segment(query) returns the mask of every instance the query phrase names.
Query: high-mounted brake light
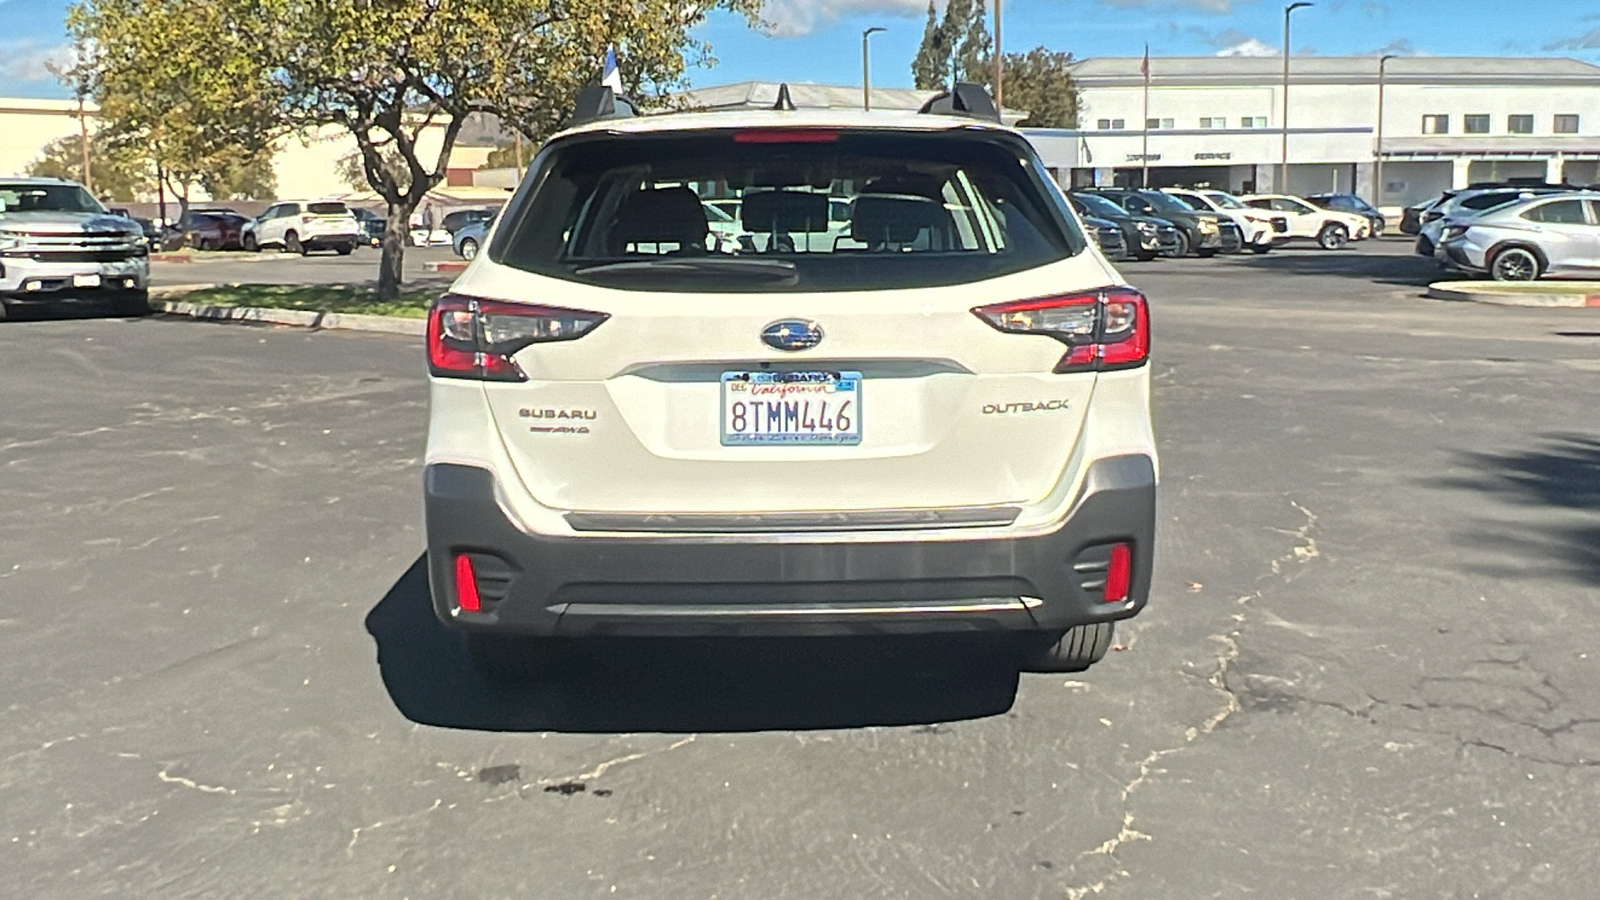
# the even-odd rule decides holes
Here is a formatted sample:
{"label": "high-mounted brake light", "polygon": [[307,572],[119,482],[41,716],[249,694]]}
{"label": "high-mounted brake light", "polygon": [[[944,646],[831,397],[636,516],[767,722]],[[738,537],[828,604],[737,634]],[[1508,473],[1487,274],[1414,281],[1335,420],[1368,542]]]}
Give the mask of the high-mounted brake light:
{"label": "high-mounted brake light", "polygon": [[1144,296],[1132,288],[1116,287],[1094,292],[1017,301],[974,308],[972,312],[992,327],[1007,333],[1048,336],[1065,344],[1070,348],[1053,369],[1058,373],[1089,370],[1104,371],[1137,367],[1148,361],[1150,346],[1150,328],[1148,304]]}
{"label": "high-mounted brake light", "polygon": [[762,128],[742,130],[734,133],[734,143],[765,144],[823,143],[832,143],[838,141],[840,131],[827,129],[780,129]]}
{"label": "high-mounted brake light", "polygon": [[513,358],[515,354],[533,344],[574,340],[584,336],[609,318],[608,314],[562,308],[495,301],[448,293],[434,303],[428,316],[427,341],[430,372],[435,376],[495,381],[525,382],[527,378]]}

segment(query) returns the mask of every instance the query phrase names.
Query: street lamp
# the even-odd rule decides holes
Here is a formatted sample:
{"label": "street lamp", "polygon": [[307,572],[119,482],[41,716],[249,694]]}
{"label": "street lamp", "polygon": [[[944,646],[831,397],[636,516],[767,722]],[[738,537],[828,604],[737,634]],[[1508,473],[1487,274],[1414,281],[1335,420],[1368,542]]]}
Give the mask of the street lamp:
{"label": "street lamp", "polygon": [[885,28],[874,26],[863,31],[862,36],[863,95],[863,111],[870,111],[870,60],[869,39],[872,34],[885,31]]}
{"label": "street lamp", "polygon": [[1312,2],[1295,2],[1287,5],[1284,10],[1284,21],[1282,111],[1280,122],[1282,133],[1281,155],[1278,192],[1283,193],[1287,192],[1288,180],[1287,168],[1288,164],[1288,126],[1287,122],[1290,69],[1290,23],[1291,13],[1296,9],[1313,6]]}
{"label": "street lamp", "polygon": [[1002,17],[1002,6],[1003,0],[994,0],[994,35],[995,41],[993,57],[994,61],[994,101],[997,109],[1003,109],[1003,77],[1004,63]]}
{"label": "street lamp", "polygon": [[1384,55],[1379,58],[1378,75],[1378,98],[1375,145],[1375,153],[1373,203],[1374,207],[1380,207],[1384,192],[1383,169],[1383,141],[1386,63],[1396,57],[1393,55]]}

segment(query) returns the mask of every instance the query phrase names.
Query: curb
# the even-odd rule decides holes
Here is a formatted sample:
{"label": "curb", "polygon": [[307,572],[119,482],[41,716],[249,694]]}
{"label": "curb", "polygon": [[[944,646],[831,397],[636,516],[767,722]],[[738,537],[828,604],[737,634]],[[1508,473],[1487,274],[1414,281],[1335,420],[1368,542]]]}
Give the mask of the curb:
{"label": "curb", "polygon": [[1470,301],[1495,305],[1540,308],[1600,308],[1600,283],[1580,283],[1572,285],[1570,290],[1562,291],[1554,285],[1550,291],[1537,293],[1506,290],[1505,285],[1495,282],[1459,281],[1433,283],[1428,286],[1427,296],[1436,299],[1458,301]]}
{"label": "curb", "polygon": [[[426,334],[426,320],[385,316],[271,308],[218,306],[190,303],[182,301],[152,299],[151,306],[153,310],[175,315],[188,316],[202,321],[281,325],[322,330],[334,329],[386,333],[420,337]],[[164,289],[164,293],[177,294],[216,286],[184,285]]]}
{"label": "curb", "polygon": [[464,271],[470,264],[464,261],[431,261],[423,263],[423,269],[428,272],[445,273],[455,273]]}

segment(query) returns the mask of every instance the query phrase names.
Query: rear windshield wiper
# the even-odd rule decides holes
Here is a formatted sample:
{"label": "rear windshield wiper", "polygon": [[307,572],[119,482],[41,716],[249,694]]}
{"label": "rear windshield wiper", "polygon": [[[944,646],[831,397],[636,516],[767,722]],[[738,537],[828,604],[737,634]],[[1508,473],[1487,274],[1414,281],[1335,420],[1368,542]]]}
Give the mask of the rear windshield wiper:
{"label": "rear windshield wiper", "polygon": [[677,277],[725,276],[793,284],[798,281],[798,268],[792,261],[755,259],[732,257],[662,257],[656,258],[604,263],[579,267],[573,273],[582,276],[617,277]]}

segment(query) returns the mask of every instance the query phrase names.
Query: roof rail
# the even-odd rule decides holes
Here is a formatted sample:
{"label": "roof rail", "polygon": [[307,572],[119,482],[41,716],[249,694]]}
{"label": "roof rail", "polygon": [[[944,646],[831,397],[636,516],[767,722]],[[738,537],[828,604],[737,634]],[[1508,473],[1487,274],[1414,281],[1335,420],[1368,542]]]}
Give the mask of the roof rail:
{"label": "roof rail", "polygon": [[629,118],[636,116],[637,112],[633,102],[626,97],[618,96],[611,87],[595,83],[583,86],[577,97],[574,113],[567,127],[574,127],[601,120]]}
{"label": "roof rail", "polygon": [[951,91],[942,92],[926,102],[918,112],[924,114],[955,115],[1000,122],[1001,116],[991,97],[980,84],[957,82]]}

